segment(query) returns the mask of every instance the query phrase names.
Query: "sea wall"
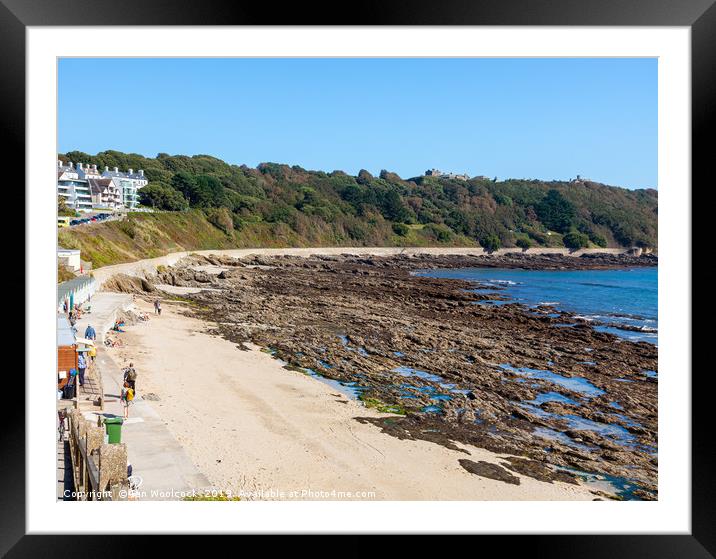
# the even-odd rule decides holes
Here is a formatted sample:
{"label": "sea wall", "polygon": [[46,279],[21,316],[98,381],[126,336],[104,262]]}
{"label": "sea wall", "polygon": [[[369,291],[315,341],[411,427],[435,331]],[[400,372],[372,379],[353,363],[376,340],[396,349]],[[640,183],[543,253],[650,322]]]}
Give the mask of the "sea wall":
{"label": "sea wall", "polygon": [[[93,270],[92,274],[97,281],[97,286],[101,287],[108,278],[118,273],[141,277],[155,272],[158,266],[171,266],[190,254],[207,255],[220,255],[238,258],[254,255],[276,256],[285,255],[304,257],[316,255],[339,255],[344,254],[372,256],[414,255],[421,254],[446,255],[490,255],[481,247],[417,247],[413,248],[391,247],[319,247],[317,248],[268,248],[246,249],[229,249],[177,252],[155,258],[103,267]],[[583,249],[575,251],[564,248],[540,248],[529,248],[526,254],[559,254],[578,257],[585,253],[598,254],[624,254],[633,249],[614,248]],[[524,252],[519,248],[503,248],[490,254],[497,255]]]}

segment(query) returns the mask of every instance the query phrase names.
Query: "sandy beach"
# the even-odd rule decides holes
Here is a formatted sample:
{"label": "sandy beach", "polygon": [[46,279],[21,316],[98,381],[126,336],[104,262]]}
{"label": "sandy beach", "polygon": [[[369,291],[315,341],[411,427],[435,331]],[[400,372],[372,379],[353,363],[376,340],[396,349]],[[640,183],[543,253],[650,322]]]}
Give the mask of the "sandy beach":
{"label": "sandy beach", "polygon": [[246,352],[231,342],[208,333],[209,324],[184,316],[183,303],[165,301],[161,317],[152,314],[152,304],[137,299],[136,307],[151,314],[151,321],[128,325],[122,337],[124,347],[107,350],[120,365],[132,360],[138,372],[138,395],[156,411],[196,465],[216,489],[230,491],[246,499],[475,500],[592,500],[596,497],[587,487],[559,482],[547,483],[517,474],[519,485],[471,474],[459,464],[460,458],[500,465],[505,457],[482,449],[455,443],[455,450],[423,440],[402,440],[381,432],[378,427],[355,418],[386,417],[339,392],[335,388],[299,372],[283,369],[281,363],[255,346]]}

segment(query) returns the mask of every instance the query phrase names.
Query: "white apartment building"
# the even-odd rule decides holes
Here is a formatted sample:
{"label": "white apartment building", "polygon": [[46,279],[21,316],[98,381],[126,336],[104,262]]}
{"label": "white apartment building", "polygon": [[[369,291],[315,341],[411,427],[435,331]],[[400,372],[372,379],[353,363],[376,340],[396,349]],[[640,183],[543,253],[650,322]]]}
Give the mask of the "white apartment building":
{"label": "white apartment building", "polygon": [[148,184],[148,180],[145,176],[143,170],[139,170],[135,173],[131,168],[126,172],[120,172],[118,168],[114,167],[112,171],[105,167],[101,177],[111,179],[121,194],[122,205],[127,208],[131,209],[136,207],[139,202],[138,191]]}
{"label": "white apartment building", "polygon": [[64,197],[67,206],[76,210],[85,212],[92,210],[92,200],[90,188],[87,180],[81,177],[71,161],[67,166],[62,161],[58,160],[57,175],[57,195]]}

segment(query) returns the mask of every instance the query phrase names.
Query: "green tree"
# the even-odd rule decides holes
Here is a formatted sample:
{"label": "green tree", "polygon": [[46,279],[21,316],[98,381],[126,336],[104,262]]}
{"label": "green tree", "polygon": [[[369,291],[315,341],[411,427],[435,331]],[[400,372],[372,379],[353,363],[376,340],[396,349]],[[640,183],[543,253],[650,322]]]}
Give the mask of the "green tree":
{"label": "green tree", "polygon": [[194,199],[192,194],[197,188],[196,177],[193,175],[185,171],[181,171],[174,174],[172,178],[171,185],[174,189],[182,193],[184,197],[193,202]]}
{"label": "green tree", "polygon": [[501,241],[499,237],[494,234],[490,234],[480,240],[481,246],[488,252],[493,252],[497,250],[501,247]]}
{"label": "green tree", "polygon": [[573,223],[576,214],[573,205],[557,190],[551,189],[535,209],[540,221],[549,229],[562,233],[569,231]]}
{"label": "green tree", "polygon": [[426,226],[424,230],[433,236],[437,241],[442,243],[446,243],[451,241],[453,237],[453,233],[450,228],[443,224],[435,224],[431,223]]}
{"label": "green tree", "polygon": [[180,171],[173,176],[172,181],[172,186],[186,197],[189,201],[192,207],[205,208],[225,206],[229,204],[224,187],[219,179],[214,176],[205,174],[199,175],[194,175],[185,171]]}
{"label": "green tree", "polygon": [[532,247],[532,242],[529,238],[525,237],[521,237],[517,239],[515,243],[517,247],[521,248],[525,251]]}
{"label": "green tree", "polygon": [[371,173],[364,169],[361,169],[358,174],[356,180],[357,183],[363,185],[368,185],[375,180],[374,176]]}
{"label": "green tree", "polygon": [[593,243],[599,247],[604,248],[608,246],[608,245],[607,241],[605,237],[601,235],[596,233],[591,233],[593,234],[589,235],[590,239]]}
{"label": "green tree", "polygon": [[402,223],[393,223],[392,225],[392,229],[394,233],[400,236],[406,236],[409,232],[409,228],[406,224]]}
{"label": "green tree", "polygon": [[411,215],[403,203],[400,194],[393,188],[389,188],[384,193],[380,200],[382,213],[385,218],[391,221],[402,222],[408,221]]}
{"label": "green tree", "polygon": [[571,231],[565,235],[564,234],[563,241],[565,247],[575,250],[589,246],[589,238],[586,234],[576,231]]}
{"label": "green tree", "polygon": [[196,188],[193,194],[194,200],[194,205],[201,207],[220,207],[226,205],[227,201],[224,192],[224,188],[218,178],[210,175],[200,175],[196,177]]}
{"label": "green tree", "polygon": [[189,207],[189,203],[182,193],[176,190],[170,186],[159,183],[150,183],[138,191],[141,204],[157,209],[171,211],[186,211]]}
{"label": "green tree", "polygon": [[75,210],[67,206],[65,197],[61,196],[57,196],[57,210],[58,216],[75,216],[76,214]]}

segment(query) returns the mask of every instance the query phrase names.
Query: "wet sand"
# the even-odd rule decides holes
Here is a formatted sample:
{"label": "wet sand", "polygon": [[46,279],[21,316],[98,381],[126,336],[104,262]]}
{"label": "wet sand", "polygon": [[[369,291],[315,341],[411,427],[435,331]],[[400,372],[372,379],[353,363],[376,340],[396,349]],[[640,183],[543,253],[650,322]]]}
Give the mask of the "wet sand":
{"label": "wet sand", "polygon": [[[132,359],[138,372],[138,395],[148,400],[198,467],[217,489],[239,494],[245,499],[474,500],[592,500],[597,497],[586,487],[557,481],[543,482],[511,471],[507,482],[469,472],[459,461],[468,460],[481,465],[476,470],[491,476],[490,464],[504,464],[506,456],[456,442],[453,449],[424,440],[402,440],[384,433],[377,425],[356,418],[385,418],[391,416],[367,408],[328,385],[299,372],[284,369],[279,362],[252,345],[247,352],[226,339],[207,333],[215,325],[187,316],[183,303],[164,301],[162,317],[151,316],[151,321],[128,326],[122,335],[125,346],[109,350],[120,365]],[[137,307],[151,314],[152,304],[137,300]]]}

